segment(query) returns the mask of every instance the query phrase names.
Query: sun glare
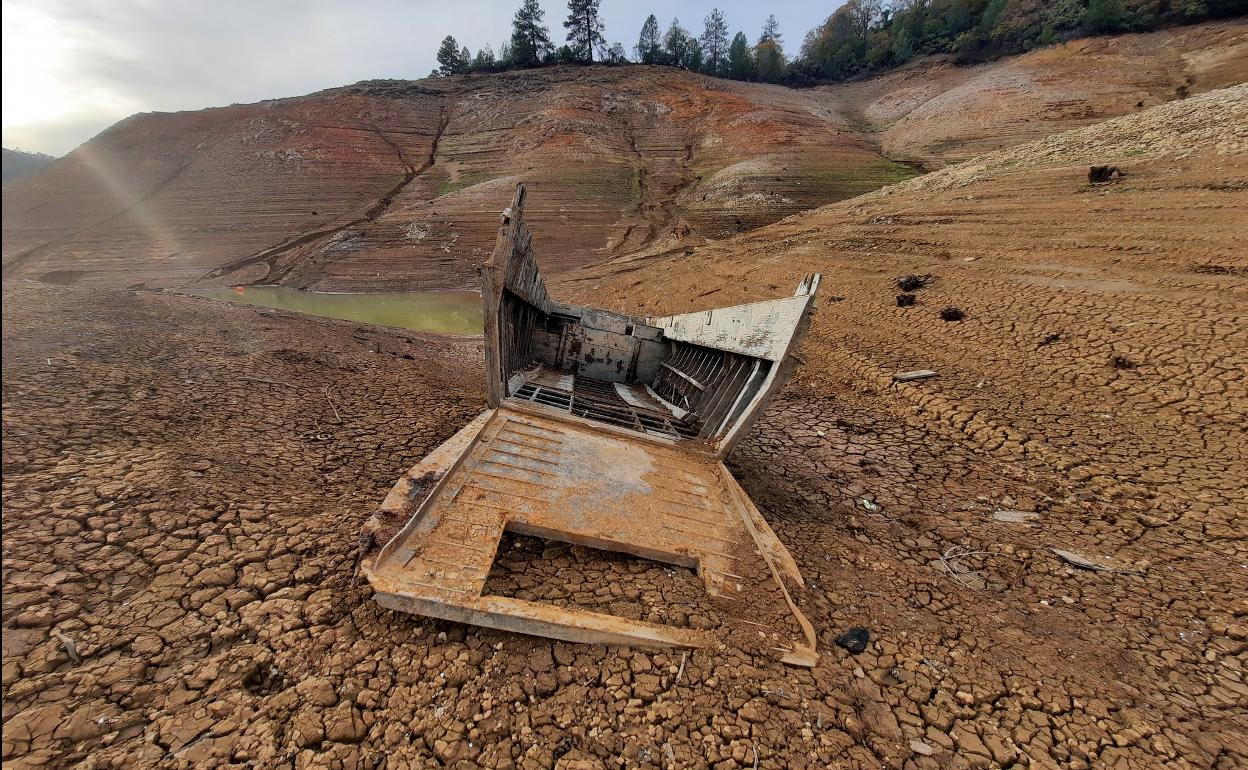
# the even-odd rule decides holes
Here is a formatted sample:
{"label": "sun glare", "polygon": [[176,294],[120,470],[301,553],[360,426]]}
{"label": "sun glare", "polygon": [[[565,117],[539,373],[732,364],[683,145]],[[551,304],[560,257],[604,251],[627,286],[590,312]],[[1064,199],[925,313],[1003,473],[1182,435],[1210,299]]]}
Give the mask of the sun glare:
{"label": "sun glare", "polygon": [[5,1],[3,5],[3,90],[2,97],[4,128],[57,119],[75,111],[75,99],[73,91],[63,74],[64,67],[71,50],[70,42],[53,19],[37,9]]}

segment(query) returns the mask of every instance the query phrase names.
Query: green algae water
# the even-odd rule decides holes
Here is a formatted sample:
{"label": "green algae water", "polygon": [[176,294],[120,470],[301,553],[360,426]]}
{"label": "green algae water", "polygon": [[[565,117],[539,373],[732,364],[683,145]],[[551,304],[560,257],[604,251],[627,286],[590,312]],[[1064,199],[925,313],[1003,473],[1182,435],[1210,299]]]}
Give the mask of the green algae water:
{"label": "green algae water", "polygon": [[236,303],[291,311],[316,316],[410,329],[415,331],[465,335],[483,333],[482,299],[479,293],[470,291],[432,291],[389,293],[331,293],[309,292],[278,286],[240,286],[229,288],[194,290],[187,294]]}

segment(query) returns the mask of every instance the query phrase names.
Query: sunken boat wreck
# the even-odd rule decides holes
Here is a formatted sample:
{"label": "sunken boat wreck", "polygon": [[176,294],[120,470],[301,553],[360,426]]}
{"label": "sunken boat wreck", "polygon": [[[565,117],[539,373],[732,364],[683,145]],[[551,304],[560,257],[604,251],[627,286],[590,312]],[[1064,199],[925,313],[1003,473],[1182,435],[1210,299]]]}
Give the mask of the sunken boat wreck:
{"label": "sunken boat wreck", "polygon": [[[548,295],[534,257],[531,232],[524,221],[525,188],[520,185],[503,215],[495,252],[482,269],[488,409],[401,477],[365,527],[362,569],[381,605],[404,612],[575,642],[654,646],[702,647],[743,641],[793,665],[813,666],[817,658],[814,630],[794,601],[804,584],[795,561],[722,463],[797,365],[793,352],[809,324],[820,276],[807,276],[790,297],[665,317],[639,317],[555,302]],[[695,570],[724,620],[721,629],[689,629],[485,593],[485,584],[505,531],[629,554]]]}

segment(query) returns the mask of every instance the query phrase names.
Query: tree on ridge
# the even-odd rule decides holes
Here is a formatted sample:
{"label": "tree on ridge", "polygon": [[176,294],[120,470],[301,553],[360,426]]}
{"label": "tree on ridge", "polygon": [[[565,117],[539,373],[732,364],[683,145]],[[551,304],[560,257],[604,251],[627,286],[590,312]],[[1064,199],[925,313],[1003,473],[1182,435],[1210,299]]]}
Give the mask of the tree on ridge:
{"label": "tree on ridge", "polygon": [[525,0],[513,18],[513,29],[511,37],[509,56],[503,57],[507,63],[522,67],[534,66],[541,63],[553,48],[549,35],[549,29],[543,24],[544,12],[537,0]]}
{"label": "tree on ridge", "polygon": [[436,56],[439,66],[438,74],[443,76],[463,73],[467,71],[470,63],[470,55],[466,47],[461,49],[453,36],[449,35],[443,39]]}
{"label": "tree on ridge", "polygon": [[580,60],[589,63],[593,63],[594,48],[600,49],[605,45],[604,26],[599,13],[600,0],[568,0],[569,15],[563,24],[568,31],[566,38],[574,55]]}
{"label": "tree on ridge", "polygon": [[655,14],[650,14],[643,24],[635,51],[639,62],[645,64],[655,64],[660,63],[662,56],[662,49],[659,28]]}
{"label": "tree on ridge", "polygon": [[716,7],[704,21],[704,30],[700,40],[708,74],[715,75],[720,75],[725,65],[729,45],[728,26],[722,12]]}

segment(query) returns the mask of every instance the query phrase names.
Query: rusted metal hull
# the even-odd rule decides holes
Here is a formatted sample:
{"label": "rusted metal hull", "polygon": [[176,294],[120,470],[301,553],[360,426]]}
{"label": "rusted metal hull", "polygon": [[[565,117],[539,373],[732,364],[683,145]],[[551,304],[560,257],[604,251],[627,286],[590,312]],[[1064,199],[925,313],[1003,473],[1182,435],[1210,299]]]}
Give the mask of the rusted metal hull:
{"label": "rusted metal hull", "polygon": [[[523,187],[505,216],[498,250],[483,270],[489,409],[399,480],[367,528],[369,541],[385,546],[366,555],[362,568],[383,606],[406,612],[570,641],[651,646],[705,647],[728,638],[745,639],[791,664],[812,666],[817,657],[813,630],[793,600],[804,584],[795,562],[721,461],[792,367],[788,352],[808,323],[817,276],[806,282],[792,298],[662,319],[641,319],[551,302],[532,258],[529,232],[522,222]],[[485,585],[501,539],[507,531],[629,554],[696,570],[726,625],[706,632],[649,623],[594,612],[487,594]]]}

